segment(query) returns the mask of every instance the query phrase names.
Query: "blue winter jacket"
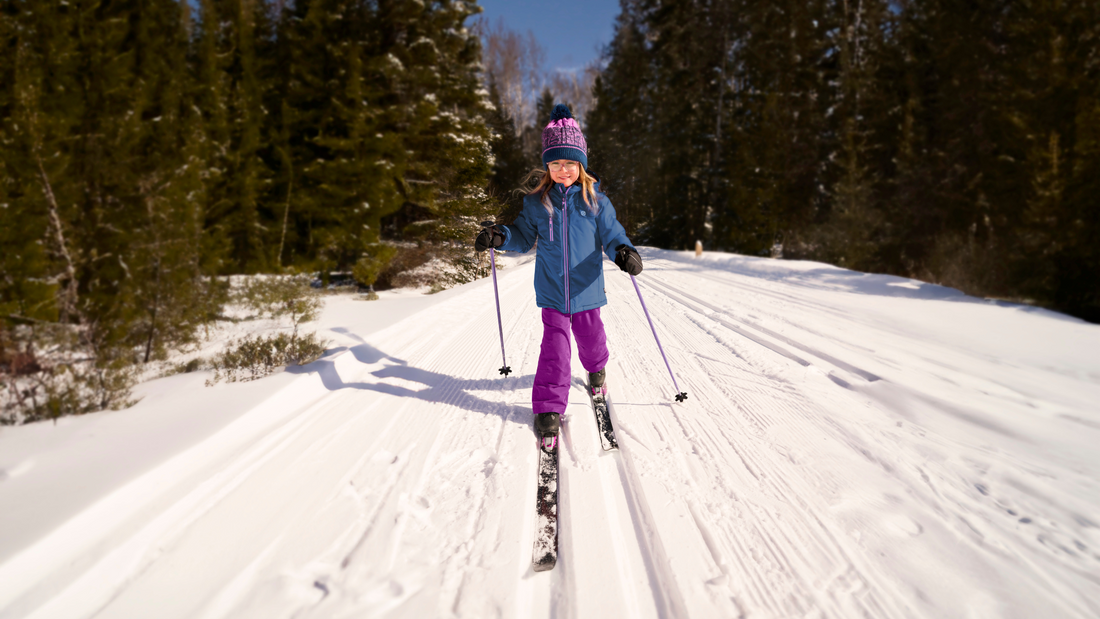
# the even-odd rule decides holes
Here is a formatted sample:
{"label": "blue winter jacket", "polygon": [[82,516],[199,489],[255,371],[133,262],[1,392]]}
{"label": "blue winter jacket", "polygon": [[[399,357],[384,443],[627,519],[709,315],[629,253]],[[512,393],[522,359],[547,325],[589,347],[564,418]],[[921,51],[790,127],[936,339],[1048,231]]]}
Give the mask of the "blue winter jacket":
{"label": "blue winter jacket", "polygon": [[597,190],[597,201],[592,209],[584,202],[579,181],[566,189],[561,183],[551,188],[544,203],[538,194],[526,195],[521,213],[512,225],[502,226],[506,239],[500,249],[526,253],[538,242],[534,282],[538,307],[550,308],[569,314],[605,306],[607,302],[604,287],[602,253],[614,260],[616,247],[623,244],[632,246],[616,216],[615,210],[608,198]]}

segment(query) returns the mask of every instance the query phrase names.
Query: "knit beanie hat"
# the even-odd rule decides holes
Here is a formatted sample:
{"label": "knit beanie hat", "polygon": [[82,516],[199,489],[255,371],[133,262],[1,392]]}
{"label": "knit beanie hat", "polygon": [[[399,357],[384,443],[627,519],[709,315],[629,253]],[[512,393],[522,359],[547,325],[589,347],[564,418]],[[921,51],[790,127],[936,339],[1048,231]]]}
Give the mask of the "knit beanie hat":
{"label": "knit beanie hat", "polygon": [[543,148],[542,159],[544,166],[550,162],[563,159],[577,161],[586,169],[588,165],[586,141],[575,119],[567,106],[563,104],[557,104],[552,111],[550,123],[545,127],[542,136],[542,142]]}

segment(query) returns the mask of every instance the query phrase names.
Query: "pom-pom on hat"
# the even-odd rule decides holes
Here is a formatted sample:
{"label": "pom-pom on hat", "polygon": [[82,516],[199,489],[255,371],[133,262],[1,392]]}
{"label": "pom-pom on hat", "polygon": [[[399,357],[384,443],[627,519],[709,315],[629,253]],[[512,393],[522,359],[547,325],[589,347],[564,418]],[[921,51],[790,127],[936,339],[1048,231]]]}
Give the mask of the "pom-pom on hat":
{"label": "pom-pom on hat", "polygon": [[542,159],[544,166],[550,162],[563,159],[577,161],[586,169],[588,165],[587,152],[587,143],[577,123],[568,107],[563,104],[557,104],[552,111],[550,123],[544,128],[542,135]]}

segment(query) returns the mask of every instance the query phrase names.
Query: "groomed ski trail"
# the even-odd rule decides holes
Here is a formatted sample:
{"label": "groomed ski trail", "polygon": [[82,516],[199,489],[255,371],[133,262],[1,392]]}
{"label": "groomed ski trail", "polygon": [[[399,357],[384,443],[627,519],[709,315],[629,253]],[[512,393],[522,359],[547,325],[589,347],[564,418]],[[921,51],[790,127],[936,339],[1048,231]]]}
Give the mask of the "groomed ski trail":
{"label": "groomed ski trail", "polygon": [[[31,573],[0,598],[0,617],[224,617],[263,618],[420,617],[1086,617],[1100,614],[1100,530],[1087,515],[1096,502],[1095,470],[1070,454],[1029,448],[1043,438],[985,413],[978,404],[990,399],[1009,412],[1034,405],[1027,371],[1007,384],[995,358],[960,342],[921,339],[898,325],[891,312],[912,299],[885,298],[867,310],[852,291],[771,276],[752,259],[731,258],[732,268],[711,268],[684,253],[643,250],[647,270],[637,279],[687,402],[674,403],[674,389],[628,277],[605,261],[608,306],[603,311],[611,353],[607,381],[619,452],[602,452],[574,346],[573,377],[560,454],[559,557],[556,569],[540,574],[531,570],[536,455],[530,400],[542,329],[531,283],[533,263],[528,259],[498,273],[510,377],[502,377],[491,283],[482,279],[442,303],[364,339],[345,331],[340,345],[230,427],[133,481],[0,567],[0,575]],[[1050,408],[1082,410],[1069,396]]]}

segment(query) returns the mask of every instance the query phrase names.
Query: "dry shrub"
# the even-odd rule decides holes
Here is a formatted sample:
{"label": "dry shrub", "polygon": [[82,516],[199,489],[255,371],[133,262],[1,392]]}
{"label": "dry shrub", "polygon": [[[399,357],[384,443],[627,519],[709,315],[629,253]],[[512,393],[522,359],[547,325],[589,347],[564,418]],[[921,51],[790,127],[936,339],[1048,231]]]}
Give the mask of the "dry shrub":
{"label": "dry shrub", "polygon": [[213,359],[212,364],[215,374],[206,384],[210,386],[222,380],[229,382],[245,382],[265,377],[284,367],[308,364],[318,359],[324,353],[326,342],[317,339],[316,334],[312,332],[302,336],[281,333],[265,336],[247,336],[232,343],[228,348]]}
{"label": "dry shrub", "polygon": [[982,242],[972,237],[959,234],[945,234],[937,239],[927,261],[928,274],[918,274],[920,279],[957,289],[967,294],[977,296],[994,296],[999,293],[1004,274],[1004,264],[992,242]]}
{"label": "dry shrub", "polygon": [[108,409],[115,410],[132,406],[135,402],[130,396],[130,390],[137,379],[132,357],[113,357],[100,353],[88,336],[88,329],[73,325],[37,322],[0,330],[0,425],[13,425],[88,413]]}
{"label": "dry shrub", "polygon": [[210,386],[222,380],[227,382],[250,381],[269,375],[286,366],[304,365],[316,360],[323,354],[326,342],[318,339],[314,332],[299,335],[299,327],[302,323],[315,320],[322,306],[321,298],[309,285],[309,279],[301,276],[263,276],[249,279],[235,297],[235,302],[254,313],[253,318],[289,319],[293,328],[292,333],[280,333],[264,336],[248,335],[230,343],[227,349],[213,358],[210,364],[215,374],[206,384]]}
{"label": "dry shrub", "polygon": [[251,318],[289,318],[296,331],[299,325],[316,319],[323,303],[316,292],[310,286],[310,278],[303,276],[257,276],[247,280],[243,287],[236,292],[233,299],[234,303],[252,312]]}

